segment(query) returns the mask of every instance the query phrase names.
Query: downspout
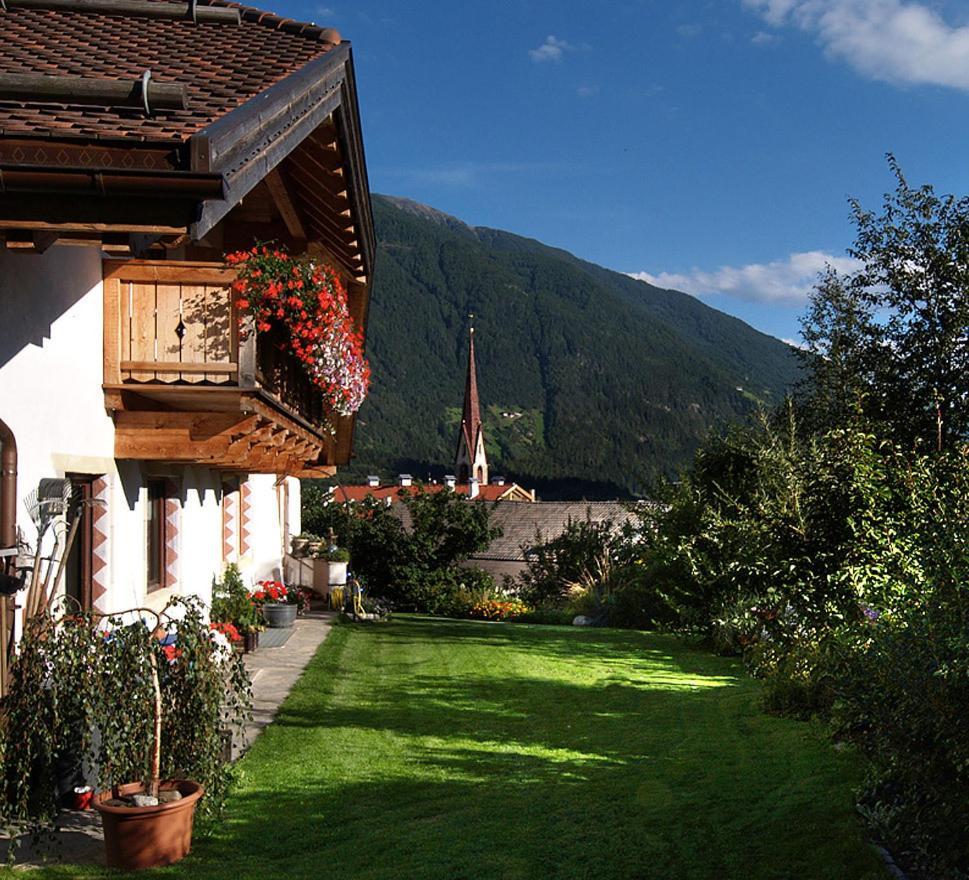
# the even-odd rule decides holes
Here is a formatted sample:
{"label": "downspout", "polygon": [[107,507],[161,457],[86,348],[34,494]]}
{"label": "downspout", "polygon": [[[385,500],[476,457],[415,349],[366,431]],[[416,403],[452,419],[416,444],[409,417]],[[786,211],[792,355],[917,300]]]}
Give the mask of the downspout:
{"label": "downspout", "polygon": [[[3,447],[0,451],[0,549],[7,549],[16,546],[17,449],[14,434],[4,421],[0,418],[0,443]],[[8,688],[9,670],[14,634],[11,630],[11,611],[15,612],[15,608],[10,608],[13,604],[7,595],[0,595],[0,698],[6,697]],[[8,558],[0,556],[0,576],[5,576],[7,571],[11,571]]]}
{"label": "downspout", "polygon": [[14,547],[17,541],[16,520],[17,476],[17,446],[13,432],[4,421],[0,418],[0,443],[2,447],[0,454],[0,548]]}

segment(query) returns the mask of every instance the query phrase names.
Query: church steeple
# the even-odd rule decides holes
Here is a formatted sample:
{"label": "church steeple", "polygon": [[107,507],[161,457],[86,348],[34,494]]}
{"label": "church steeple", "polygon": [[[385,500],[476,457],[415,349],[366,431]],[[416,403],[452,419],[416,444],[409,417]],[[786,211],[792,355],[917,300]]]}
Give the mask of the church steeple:
{"label": "church steeple", "polygon": [[482,485],[488,482],[488,465],[485,450],[477,382],[474,340],[474,328],[472,323],[469,332],[469,349],[463,413],[458,439],[456,459],[456,471],[459,483],[468,483],[471,478],[477,478]]}

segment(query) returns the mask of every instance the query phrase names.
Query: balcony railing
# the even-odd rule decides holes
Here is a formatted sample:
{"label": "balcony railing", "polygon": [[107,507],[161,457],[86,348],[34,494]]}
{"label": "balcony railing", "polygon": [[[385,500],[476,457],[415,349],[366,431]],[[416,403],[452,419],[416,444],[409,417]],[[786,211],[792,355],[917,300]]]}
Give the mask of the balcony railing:
{"label": "balcony railing", "polygon": [[[322,395],[310,378],[302,364],[286,347],[285,332],[275,327],[271,332],[255,336],[256,382],[271,393],[284,405],[314,425],[322,425],[326,419]],[[243,353],[246,353],[246,343],[243,343]]]}
{"label": "balcony railing", "polygon": [[181,402],[197,396],[200,408],[213,409],[213,402],[223,397],[213,392],[257,392],[313,428],[320,430],[326,421],[322,396],[297,358],[284,348],[284,331],[275,330],[265,334],[248,333],[240,340],[239,323],[230,286],[235,276],[232,270],[208,264],[138,262],[111,263],[106,274],[104,315],[105,386],[117,390],[129,390],[159,401],[167,392],[178,393]]}

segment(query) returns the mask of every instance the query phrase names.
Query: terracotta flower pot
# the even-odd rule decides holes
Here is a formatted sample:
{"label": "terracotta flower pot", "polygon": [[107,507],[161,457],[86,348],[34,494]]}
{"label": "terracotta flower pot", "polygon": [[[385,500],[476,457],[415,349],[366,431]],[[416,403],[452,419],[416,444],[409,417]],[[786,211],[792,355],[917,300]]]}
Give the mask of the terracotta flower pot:
{"label": "terracotta flower pot", "polygon": [[[100,792],[94,800],[93,806],[101,813],[108,867],[134,870],[167,865],[180,860],[190,852],[195,805],[205,792],[202,785],[187,779],[162,783],[161,790],[177,789],[183,797],[179,800],[148,807],[113,806],[105,803],[113,798],[113,791]],[[145,790],[140,782],[119,786],[119,793],[123,796],[141,793]]]}
{"label": "terracotta flower pot", "polygon": [[262,610],[268,626],[271,628],[289,628],[293,626],[296,618],[297,608],[296,604],[269,603],[262,606]]}

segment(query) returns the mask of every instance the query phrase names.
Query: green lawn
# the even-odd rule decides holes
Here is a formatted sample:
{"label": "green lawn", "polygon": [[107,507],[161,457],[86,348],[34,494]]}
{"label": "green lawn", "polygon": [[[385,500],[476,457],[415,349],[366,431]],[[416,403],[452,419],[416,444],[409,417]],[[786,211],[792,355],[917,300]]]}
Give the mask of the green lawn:
{"label": "green lawn", "polygon": [[[199,841],[188,860],[156,876],[202,878],[308,878],[440,880],[504,878],[653,878],[657,880],[794,878],[845,880],[886,877],[851,808],[858,761],[835,751],[811,725],[766,716],[758,709],[757,688],[736,663],[687,649],[670,637],[629,632],[401,618],[387,624],[336,627],[270,727],[240,765],[241,776],[225,822],[216,835]],[[75,868],[50,868],[35,877],[98,876]]]}

